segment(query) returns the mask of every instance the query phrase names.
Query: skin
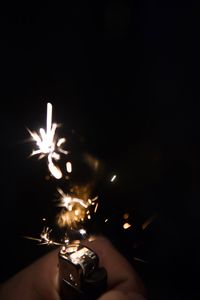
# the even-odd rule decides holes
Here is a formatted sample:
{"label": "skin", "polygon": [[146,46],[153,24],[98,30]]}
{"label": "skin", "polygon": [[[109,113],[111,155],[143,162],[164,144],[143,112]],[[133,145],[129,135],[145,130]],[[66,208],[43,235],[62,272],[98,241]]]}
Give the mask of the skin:
{"label": "skin", "polygon": [[[0,293],[0,300],[60,300],[59,294],[58,275],[58,253],[59,249],[57,249],[44,256],[17,274],[1,286]],[[99,298],[99,300],[144,300],[145,290],[144,285],[136,273],[127,261],[112,245],[108,240],[102,237],[98,237],[93,241],[84,241],[83,244],[91,248],[99,257],[101,266],[105,267],[108,273],[108,291]]]}

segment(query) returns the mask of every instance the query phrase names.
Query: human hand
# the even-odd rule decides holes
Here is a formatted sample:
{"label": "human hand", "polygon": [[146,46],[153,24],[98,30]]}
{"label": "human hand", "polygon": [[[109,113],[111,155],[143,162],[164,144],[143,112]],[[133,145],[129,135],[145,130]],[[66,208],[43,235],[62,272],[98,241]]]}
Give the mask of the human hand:
{"label": "human hand", "polygon": [[[59,250],[55,250],[41,258],[20,272],[1,286],[0,291],[0,300],[60,300],[59,293],[58,268],[58,254]],[[100,265],[106,268],[108,275],[108,291],[99,298],[99,300],[143,300],[144,298],[145,290],[142,282],[128,262],[112,245],[108,240],[102,237],[98,237],[93,241],[84,241],[83,244],[91,248],[99,257],[100,261]]]}

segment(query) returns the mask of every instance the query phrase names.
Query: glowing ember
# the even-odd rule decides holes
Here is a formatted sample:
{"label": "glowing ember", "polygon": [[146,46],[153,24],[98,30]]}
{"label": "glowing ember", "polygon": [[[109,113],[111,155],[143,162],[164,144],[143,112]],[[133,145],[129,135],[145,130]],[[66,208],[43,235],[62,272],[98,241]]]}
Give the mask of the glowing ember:
{"label": "glowing ember", "polygon": [[55,134],[57,129],[58,125],[55,123],[52,124],[52,105],[51,103],[47,103],[47,110],[46,131],[42,128],[39,129],[39,133],[33,132],[29,130],[28,130],[31,136],[36,143],[37,147],[37,149],[33,151],[31,155],[39,155],[39,159],[44,158],[42,157],[47,157],[48,163],[48,167],[51,174],[57,179],[63,178],[62,177],[62,173],[60,169],[57,165],[55,165],[54,161],[58,161],[60,158],[60,153],[67,154],[69,153],[65,150],[60,147],[65,143],[65,139],[63,138],[57,138]]}
{"label": "glowing ember", "polygon": [[126,212],[123,216],[124,219],[128,219],[129,218],[129,214],[127,213]]}
{"label": "glowing ember", "polygon": [[131,227],[131,224],[127,223],[125,223],[124,222],[123,227],[125,230]]}

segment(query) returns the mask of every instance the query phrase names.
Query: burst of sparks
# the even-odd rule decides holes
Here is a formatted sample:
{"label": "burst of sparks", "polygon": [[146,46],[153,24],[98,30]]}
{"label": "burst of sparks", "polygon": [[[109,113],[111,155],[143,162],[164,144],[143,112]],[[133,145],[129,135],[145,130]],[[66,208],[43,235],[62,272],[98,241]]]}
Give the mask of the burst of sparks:
{"label": "burst of sparks", "polygon": [[66,210],[62,211],[58,217],[58,224],[62,227],[66,226],[67,225],[71,227],[76,227],[77,223],[82,222],[87,218],[87,219],[91,219],[90,211],[90,207],[96,203],[94,203],[97,199],[97,197],[90,199],[85,200],[80,198],[74,197],[68,194],[65,194],[59,187],[58,191],[60,195],[60,198],[58,203],[57,206],[65,209]]}
{"label": "burst of sparks", "polygon": [[58,161],[60,158],[60,153],[67,155],[69,151],[63,150],[61,146],[66,142],[65,138],[60,138],[56,137],[56,129],[58,128],[58,124],[54,123],[52,123],[52,105],[51,103],[47,103],[47,109],[46,128],[46,132],[44,128],[39,128],[39,133],[28,130],[31,136],[36,143],[37,147],[37,149],[33,151],[31,155],[39,155],[39,159],[44,158],[42,157],[47,157],[48,163],[48,167],[51,174],[57,179],[59,179],[63,177],[62,173],[60,169],[57,165],[55,165],[54,161]]}
{"label": "burst of sparks", "polygon": [[74,204],[78,204],[85,209],[89,207],[88,206],[91,204],[87,201],[82,200],[84,199],[78,199],[80,198],[73,197],[64,193],[59,187],[58,190],[58,191],[61,196],[60,199],[59,204],[58,202],[58,207],[63,207],[67,209],[68,211],[72,211],[73,207]]}
{"label": "burst of sparks", "polygon": [[52,231],[52,230],[48,228],[50,227],[44,227],[40,235],[40,238],[37,238],[29,236],[25,236],[26,239],[37,241],[41,244],[39,245],[63,245],[60,243],[58,243],[54,241],[51,239],[50,238],[50,234]]}

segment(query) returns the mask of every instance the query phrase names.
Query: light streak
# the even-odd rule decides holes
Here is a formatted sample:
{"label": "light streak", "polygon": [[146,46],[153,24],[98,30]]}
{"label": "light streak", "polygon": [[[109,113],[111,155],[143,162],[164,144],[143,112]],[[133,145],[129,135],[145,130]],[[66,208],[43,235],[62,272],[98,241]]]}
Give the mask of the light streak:
{"label": "light streak", "polygon": [[113,182],[114,182],[117,176],[118,175],[113,175],[110,181]]}
{"label": "light streak", "polygon": [[24,238],[35,241],[38,241],[40,245],[59,245],[59,246],[63,244],[56,242],[51,239],[50,238],[50,234],[52,231],[52,230],[48,228],[50,227],[44,227],[40,235],[40,238],[37,238],[29,236],[24,236]]}
{"label": "light streak", "polygon": [[155,214],[154,215],[147,219],[142,225],[142,230],[144,230],[150,225],[151,225],[158,216],[159,215]]}
{"label": "light streak", "polygon": [[33,150],[31,155],[39,155],[39,159],[42,159],[43,157],[47,157],[49,172],[57,179],[61,179],[63,175],[60,169],[55,163],[54,161],[56,161],[60,160],[60,155],[61,153],[67,155],[68,151],[65,150],[60,147],[66,142],[65,138],[58,138],[56,135],[56,129],[58,128],[58,124],[54,123],[52,123],[52,105],[51,103],[47,103],[46,130],[43,128],[39,128],[39,133],[30,131],[28,128],[28,130],[32,138],[36,143],[37,147],[37,149]]}
{"label": "light streak", "polygon": [[142,259],[137,257],[132,258],[136,261],[144,263],[148,263],[148,261]]}
{"label": "light streak", "polygon": [[67,162],[66,165],[66,169],[68,173],[71,173],[72,171],[72,166],[71,162]]}
{"label": "light streak", "polygon": [[98,208],[98,203],[96,203],[94,211],[94,213],[96,213]]}

